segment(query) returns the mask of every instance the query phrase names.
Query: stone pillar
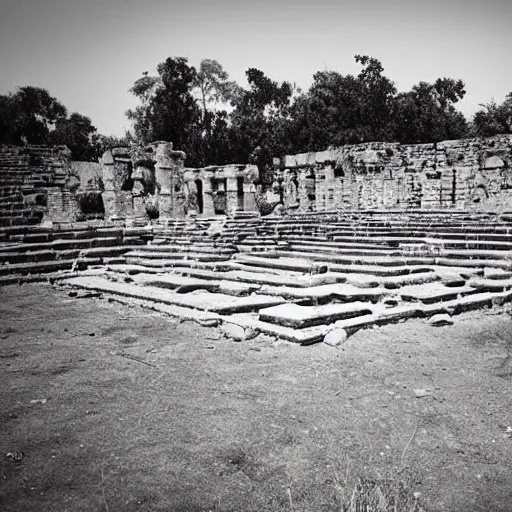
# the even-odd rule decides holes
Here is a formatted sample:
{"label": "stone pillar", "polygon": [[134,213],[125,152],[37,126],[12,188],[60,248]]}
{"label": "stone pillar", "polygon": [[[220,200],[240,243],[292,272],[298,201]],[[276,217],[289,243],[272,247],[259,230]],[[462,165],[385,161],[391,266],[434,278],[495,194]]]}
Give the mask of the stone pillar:
{"label": "stone pillar", "polygon": [[185,153],[181,151],[173,151],[172,147],[172,143],[162,142],[155,143],[156,151],[155,177],[159,191],[159,212],[161,218],[166,218],[179,216],[184,217],[184,205],[182,203],[185,197],[183,188],[184,184],[183,178]]}
{"label": "stone pillar", "polygon": [[114,159],[111,151],[109,150],[104,153],[102,157],[102,179],[104,187],[104,191],[102,193],[102,197],[104,205],[104,215],[105,219],[109,219],[117,214],[116,207],[116,198],[115,175],[115,170]]}
{"label": "stone pillar", "polygon": [[226,213],[230,214],[238,210],[238,183],[236,177],[227,177],[226,182]]}
{"label": "stone pillar", "polygon": [[256,203],[256,187],[254,182],[258,180],[259,176],[259,171],[256,165],[247,165],[243,172],[243,211],[259,211]]}
{"label": "stone pillar", "polygon": [[244,195],[243,198],[243,210],[250,212],[254,211],[258,211],[255,196],[256,198],[256,186],[253,182],[247,183],[244,182],[243,187],[243,191]]}
{"label": "stone pillar", "polygon": [[202,178],[203,188],[202,186],[203,192],[203,216],[207,217],[211,217],[215,215],[214,203],[213,199],[212,190],[212,186],[211,177],[203,176]]}
{"label": "stone pillar", "polygon": [[298,197],[297,198],[299,203],[298,210],[299,212],[303,212],[307,211],[307,202],[308,204],[307,196],[306,179],[307,173],[307,169],[301,169],[298,171],[299,179],[298,177],[299,185],[297,193]]}

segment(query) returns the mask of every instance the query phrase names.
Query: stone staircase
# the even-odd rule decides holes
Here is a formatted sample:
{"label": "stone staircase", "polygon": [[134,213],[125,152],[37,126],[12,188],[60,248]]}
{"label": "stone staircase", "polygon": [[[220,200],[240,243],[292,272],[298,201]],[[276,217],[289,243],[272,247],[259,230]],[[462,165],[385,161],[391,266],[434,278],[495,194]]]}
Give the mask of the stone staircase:
{"label": "stone staircase", "polygon": [[0,228],[0,285],[44,280],[61,276],[63,271],[82,270],[92,266],[97,266],[112,263],[124,263],[126,253],[147,242],[152,236],[152,230],[147,228],[127,228],[106,223],[99,223],[95,225],[79,223],[48,226],[15,226]]}
{"label": "stone staircase", "polygon": [[88,270],[87,274],[59,281],[62,285],[104,293],[122,302],[135,302],[170,315],[193,319],[207,325],[235,326],[240,339],[261,332],[303,344],[318,342],[331,330],[341,328],[350,333],[362,328],[418,317],[427,318],[439,313],[457,314],[464,311],[501,304],[512,299],[512,215],[448,211],[382,212],[372,211],[300,215],[283,218],[276,217],[183,220],[153,226],[153,238],[123,255],[124,262],[111,261],[96,270]]}

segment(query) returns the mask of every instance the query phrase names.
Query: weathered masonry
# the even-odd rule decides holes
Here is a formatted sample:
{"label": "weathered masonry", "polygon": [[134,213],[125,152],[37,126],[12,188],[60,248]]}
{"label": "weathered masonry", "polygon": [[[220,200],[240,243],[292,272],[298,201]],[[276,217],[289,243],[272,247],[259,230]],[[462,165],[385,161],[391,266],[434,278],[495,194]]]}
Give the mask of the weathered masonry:
{"label": "weathered masonry", "polygon": [[214,216],[229,213],[236,210],[255,211],[255,183],[259,175],[257,167],[253,165],[239,165],[213,166],[197,169],[184,167],[185,152],[173,150],[172,143],[156,142],[147,147],[142,154],[133,156],[127,147],[114,148],[104,153],[102,159],[103,173],[105,218],[109,219],[133,217],[168,218],[182,218],[192,215]]}
{"label": "weathered masonry", "polygon": [[66,146],[47,147],[43,146],[0,146],[0,226],[5,226],[31,224],[39,224],[43,218],[59,220],[72,218],[81,210],[75,193],[80,184],[79,178],[74,172],[70,160],[70,153]]}
{"label": "weathered masonry", "polygon": [[342,147],[325,151],[286,156],[275,161],[275,180],[273,188],[280,193],[286,208],[304,212],[350,209],[464,208],[494,210],[512,209],[512,134],[486,138],[446,141],[435,144],[403,145],[396,143],[367,143]]}

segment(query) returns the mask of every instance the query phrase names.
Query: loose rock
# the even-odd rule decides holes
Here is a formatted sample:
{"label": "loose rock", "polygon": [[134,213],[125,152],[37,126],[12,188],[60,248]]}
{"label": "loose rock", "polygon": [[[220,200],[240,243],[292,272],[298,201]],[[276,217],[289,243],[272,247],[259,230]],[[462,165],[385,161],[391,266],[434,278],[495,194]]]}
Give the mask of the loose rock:
{"label": "loose rock", "polygon": [[451,317],[447,314],[439,314],[432,316],[429,320],[429,324],[433,326],[440,326],[451,325],[454,323]]}
{"label": "loose rock", "polygon": [[236,341],[241,341],[251,339],[255,337],[258,333],[254,330],[250,328],[246,328],[237,324],[229,322],[225,322],[221,325],[221,329],[227,337],[231,338]]}
{"label": "loose rock", "polygon": [[421,398],[429,396],[432,396],[432,392],[430,390],[424,389],[414,389],[414,393],[416,397],[417,398]]}
{"label": "loose rock", "polygon": [[326,334],[323,341],[326,344],[332,346],[339,346],[347,340],[348,336],[347,332],[341,328],[336,328]]}

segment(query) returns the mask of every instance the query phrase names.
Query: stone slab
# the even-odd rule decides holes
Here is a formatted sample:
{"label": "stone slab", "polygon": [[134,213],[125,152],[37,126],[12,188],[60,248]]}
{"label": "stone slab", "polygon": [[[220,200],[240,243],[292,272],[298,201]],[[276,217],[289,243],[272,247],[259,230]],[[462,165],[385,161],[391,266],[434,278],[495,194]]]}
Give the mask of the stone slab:
{"label": "stone slab", "polygon": [[238,314],[228,318],[235,317],[238,324],[246,326],[263,333],[274,336],[285,340],[303,345],[308,345],[322,341],[325,336],[331,327],[326,325],[321,325],[300,329],[296,329],[262,321],[248,316],[242,316]]}
{"label": "stone slab", "polygon": [[216,293],[176,294],[168,290],[146,286],[142,287],[134,284],[115,282],[95,277],[80,277],[63,281],[66,285],[117,295],[166,304],[226,314],[230,313],[255,310],[283,303],[283,298],[259,295],[244,297],[237,297]]}
{"label": "stone slab", "polygon": [[345,304],[329,304],[321,306],[302,306],[295,304],[284,304],[277,306],[259,310],[259,319],[264,322],[272,323],[288,327],[301,328],[333,323],[334,321],[357,316],[368,315],[372,313],[367,304],[360,302]]}
{"label": "stone slab", "polygon": [[209,253],[204,253],[186,252],[182,253],[178,252],[167,252],[145,251],[136,250],[125,253],[125,257],[135,259],[153,259],[161,261],[187,260],[200,261],[224,261],[230,258],[230,254],[224,255],[220,255]]}
{"label": "stone slab", "polygon": [[456,267],[456,266],[467,267],[479,268],[490,267],[500,268],[506,270],[512,270],[512,260],[500,260],[496,259],[490,260],[477,259],[473,260],[469,259],[456,259],[440,258],[436,258],[435,261],[436,265],[442,265]]}
{"label": "stone slab", "polygon": [[478,278],[474,278],[468,281],[468,286],[473,288],[479,291],[485,291],[498,292],[507,290],[512,289],[512,279],[492,279]]}
{"label": "stone slab", "polygon": [[304,288],[288,287],[279,287],[264,285],[261,287],[260,292],[267,295],[277,296],[281,296],[287,299],[310,299],[313,303],[314,301],[325,302],[335,299],[339,299],[345,302],[350,302],[365,301],[376,302],[389,292],[381,288],[361,288],[349,284],[339,283]]}
{"label": "stone slab", "polygon": [[365,256],[330,254],[324,253],[318,248],[316,252],[286,251],[276,250],[275,253],[280,256],[287,257],[293,257],[312,260],[318,262],[333,263],[343,265],[374,265],[384,267],[398,267],[407,265],[411,266],[418,265],[430,265],[435,263],[434,258],[424,258],[399,256],[395,257],[389,256]]}
{"label": "stone slab", "polygon": [[425,304],[429,304],[441,301],[445,301],[471,294],[476,292],[475,288],[468,286],[447,287],[438,282],[434,282],[418,285],[414,285],[402,287],[398,292],[402,299],[406,301],[420,301]]}

